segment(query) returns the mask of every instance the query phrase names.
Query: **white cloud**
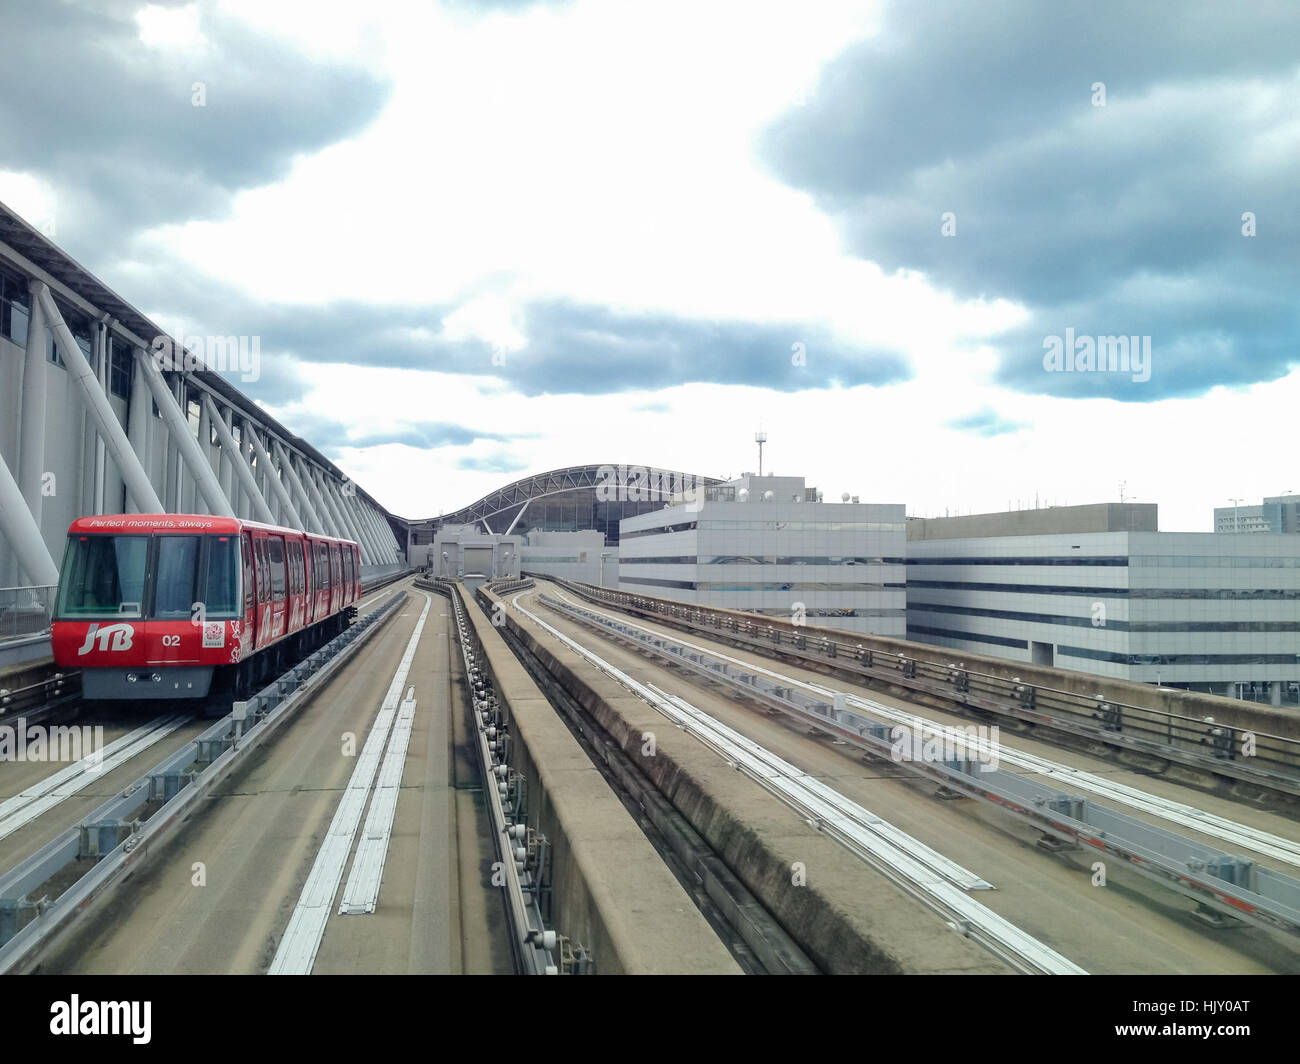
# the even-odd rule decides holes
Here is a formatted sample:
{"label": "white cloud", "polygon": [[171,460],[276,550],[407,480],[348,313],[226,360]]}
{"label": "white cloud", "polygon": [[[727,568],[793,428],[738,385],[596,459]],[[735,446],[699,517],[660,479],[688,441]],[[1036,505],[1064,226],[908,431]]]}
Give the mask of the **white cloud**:
{"label": "white cloud", "polygon": [[[184,247],[187,265],[266,300],[316,306],[335,300],[451,306],[444,333],[514,351],[524,344],[522,308],[541,298],[691,318],[792,323],[792,343],[826,331],[840,340],[903,350],[917,376],[901,386],[782,393],[747,387],[695,384],[609,396],[522,397],[502,378],[313,363],[305,400],[270,410],[291,427],[309,414],[351,418],[359,438],[406,425],[441,422],[531,437],[423,451],[400,445],[343,449],[342,467],[397,514],[421,516],[458,508],[516,476],[570,464],[627,460],[719,476],[756,465],[752,434],[761,419],[769,434],[766,467],[805,475],[828,495],[906,502],[914,513],[985,511],[1035,498],[1079,502],[1118,498],[1119,481],[1139,500],[1161,502],[1165,528],[1208,529],[1210,508],[1233,494],[1253,499],[1291,487],[1292,429],[1300,377],[1197,399],[1138,404],[1025,396],[993,386],[994,355],[980,340],[1025,318],[1024,309],[1005,301],[958,301],[913,272],[888,273],[845,252],[839,231],[807,195],[777,182],[756,157],[757,137],[771,121],[815,90],[818,74],[845,47],[876,32],[875,5],[658,2],[539,4],[514,13],[389,0],[372,4],[222,0],[214,10],[329,61],[365,64],[393,83],[384,113],[354,139],[298,159],[284,182],[239,194],[230,218],[168,227],[145,235],[136,253],[168,258]],[[201,42],[202,23],[190,9],[147,8],[140,18],[141,37],[163,50]],[[18,175],[0,174],[0,195],[29,216],[55,210],[51,190]],[[1031,428],[985,439],[944,427],[985,407]],[[507,456],[526,463],[521,473],[476,472],[456,463]],[[819,353],[814,342],[806,351],[813,380]]]}

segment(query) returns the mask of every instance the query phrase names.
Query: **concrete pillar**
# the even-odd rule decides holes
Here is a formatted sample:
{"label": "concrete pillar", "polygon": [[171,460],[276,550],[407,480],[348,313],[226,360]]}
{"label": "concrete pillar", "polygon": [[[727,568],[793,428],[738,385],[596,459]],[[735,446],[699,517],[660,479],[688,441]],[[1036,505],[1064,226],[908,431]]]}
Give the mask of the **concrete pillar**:
{"label": "concrete pillar", "polygon": [[348,533],[348,538],[357,543],[361,542],[360,532],[355,520],[347,504],[347,500],[335,484],[327,479],[325,491],[330,492]]}
{"label": "concrete pillar", "polygon": [[181,488],[184,512],[198,513],[199,483],[202,474],[198,466],[199,459],[205,457],[197,446],[199,436],[189,420],[189,390],[182,375],[177,378],[178,402],[185,434],[196,442],[196,448],[190,449],[183,442],[179,445],[182,451]]}
{"label": "concrete pillar", "polygon": [[370,516],[378,537],[385,561],[390,564],[396,564],[399,560],[396,547],[396,538],[386,520],[373,507],[370,511]]}
{"label": "concrete pillar", "polygon": [[160,371],[149,358],[137,357],[137,371],[142,372],[151,390],[164,422],[195,482],[196,490],[201,492],[212,514],[220,516],[234,516],[217,480],[207,456],[200,449],[198,440],[192,434],[184,407],[176,402]]}
{"label": "concrete pillar", "polygon": [[319,470],[314,469],[309,472],[316,481],[319,493],[330,516],[333,526],[338,530],[335,534],[341,538],[351,538],[347,526],[337,508],[322,475]]}
{"label": "concrete pillar", "polygon": [[373,508],[364,504],[361,509],[361,518],[368,528],[374,547],[374,564],[390,564],[389,552],[376,521]]}
{"label": "concrete pillar", "polygon": [[1272,706],[1279,707],[1282,705],[1282,681],[1271,681],[1269,686],[1270,688],[1270,702]]}
{"label": "concrete pillar", "polygon": [[266,505],[265,500],[256,484],[256,479],[251,472],[251,445],[246,427],[246,423],[241,420],[240,425],[240,453],[242,464],[249,473],[249,478],[241,478],[247,498],[247,508],[244,516],[249,519],[259,508],[257,500],[261,500],[262,506]]}
{"label": "concrete pillar", "polygon": [[316,511],[298,474],[294,467],[291,454],[281,444],[278,440],[273,440],[274,457],[279,461],[279,469],[289,486],[299,512],[307,522],[308,531],[325,532],[325,525]]}
{"label": "concrete pillar", "polygon": [[[282,482],[266,450],[257,434],[254,430],[250,435],[252,446],[257,456],[258,465],[264,468],[265,476],[273,494],[279,503],[279,511],[283,518],[294,528],[305,530],[305,525]],[[245,431],[250,431],[249,421],[244,421]]]}
{"label": "concrete pillar", "polygon": [[43,498],[41,493],[45,459],[44,455],[46,422],[46,375],[48,336],[46,318],[38,295],[44,283],[32,281],[29,286],[31,308],[22,382],[18,477],[26,507],[38,528],[41,524]]}
{"label": "concrete pillar", "polygon": [[[105,450],[102,439],[90,432],[88,427],[87,435],[93,450],[93,466],[91,512],[101,516],[105,511],[105,479],[106,473]],[[107,398],[109,394],[109,336],[108,325],[109,319],[106,315],[101,321],[96,324],[94,335],[97,348],[97,367],[100,387]]]}
{"label": "concrete pillar", "polygon": [[0,455],[0,531],[15,553],[19,565],[33,585],[44,586],[58,584],[58,568],[51,556],[38,527],[4,459]]}
{"label": "concrete pillar", "polygon": [[[235,481],[232,459],[232,451],[221,445],[219,440],[218,451],[219,478],[222,489],[236,514],[240,513],[239,497],[241,490]],[[233,423],[233,411],[229,406],[220,410],[220,418],[229,431]],[[211,405],[205,401],[205,407]]]}
{"label": "concrete pillar", "polygon": [[162,505],[130,445],[91,369],[58,311],[46,286],[41,284],[38,297],[71,377],[78,388],[114,461],[122,472],[130,495],[148,513],[150,507]]}
{"label": "concrete pillar", "polygon": [[[128,440],[137,459],[148,475],[149,449],[149,432],[152,416],[150,391],[138,372],[133,373],[128,403]],[[137,513],[142,512],[139,506],[131,498],[128,490],[127,511]],[[143,356],[142,349],[136,348],[134,354],[136,359]]]}
{"label": "concrete pillar", "polygon": [[[221,448],[230,455],[233,473],[239,480],[249,504],[249,511],[241,516],[267,523],[274,523],[271,513],[264,499],[258,490],[251,470],[244,454],[237,451],[235,442],[229,428],[219,416],[209,417],[217,432]],[[246,421],[241,428],[241,446],[248,447],[248,431]],[[204,396],[204,405],[210,408],[214,405],[210,396]]]}
{"label": "concrete pillar", "polygon": [[322,494],[316,479],[314,471],[306,462],[301,462],[298,471],[301,479],[324,525],[326,534],[342,538],[342,531]]}
{"label": "concrete pillar", "polygon": [[[203,459],[209,470],[212,470],[211,441],[212,432],[208,404],[201,402],[199,416],[198,443]],[[196,499],[195,506],[195,512],[210,512],[210,510],[199,510],[200,504]],[[226,495],[224,489],[220,489],[222,494]],[[218,478],[218,487],[220,488],[220,483]]]}
{"label": "concrete pillar", "polygon": [[352,505],[353,511],[363,537],[362,543],[366,564],[378,564],[379,551],[377,542],[373,531],[365,517],[366,503],[358,497],[354,496],[349,501]]}

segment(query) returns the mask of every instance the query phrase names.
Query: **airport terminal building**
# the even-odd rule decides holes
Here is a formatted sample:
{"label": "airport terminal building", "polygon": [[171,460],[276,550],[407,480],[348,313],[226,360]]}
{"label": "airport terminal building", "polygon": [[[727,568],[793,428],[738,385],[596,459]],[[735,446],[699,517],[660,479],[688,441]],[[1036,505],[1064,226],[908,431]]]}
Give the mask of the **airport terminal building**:
{"label": "airport terminal building", "polygon": [[902,638],[905,632],[905,512],[903,504],[827,503],[799,477],[748,476],[704,488],[701,498],[677,498],[668,507],[622,520],[618,548],[620,589],[710,606],[719,606],[789,619],[802,615],[810,624]]}
{"label": "airport terminal building", "polygon": [[1105,676],[1280,704],[1300,703],[1300,537],[1158,532],[1155,505],[1106,504],[908,522],[907,638],[942,646],[1095,673]]}

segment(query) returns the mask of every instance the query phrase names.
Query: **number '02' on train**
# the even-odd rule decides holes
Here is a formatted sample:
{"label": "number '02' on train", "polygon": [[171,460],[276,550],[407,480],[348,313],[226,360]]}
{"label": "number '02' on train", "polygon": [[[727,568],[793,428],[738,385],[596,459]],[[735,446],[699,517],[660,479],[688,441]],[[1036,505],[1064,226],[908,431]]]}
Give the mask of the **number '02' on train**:
{"label": "number '02' on train", "polygon": [[287,666],[341,632],[352,621],[360,594],[360,550],[355,542],[238,519],[203,515],[131,514],[79,518],[69,529],[53,620],[53,653],[57,666],[81,670],[85,698],[123,700],[205,698],[213,691],[244,699]]}

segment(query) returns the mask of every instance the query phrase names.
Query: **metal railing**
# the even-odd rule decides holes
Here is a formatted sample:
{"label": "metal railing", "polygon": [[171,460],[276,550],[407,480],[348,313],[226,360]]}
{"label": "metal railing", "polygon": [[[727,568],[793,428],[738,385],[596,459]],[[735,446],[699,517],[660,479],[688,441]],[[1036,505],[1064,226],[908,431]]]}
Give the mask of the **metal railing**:
{"label": "metal railing", "polygon": [[954,791],[992,805],[1054,837],[1116,855],[1137,871],[1219,912],[1261,926],[1278,928],[1293,936],[1300,935],[1300,880],[1072,793],[1052,787],[1042,779],[1003,769],[961,731],[936,725],[932,734],[900,728],[856,713],[834,695],[832,701],[794,688],[785,678],[765,674],[745,665],[615,618],[542,595],[541,602],[558,613],[697,674],[736,693],[756,699],[912,773],[929,778]]}
{"label": "metal railing", "polygon": [[498,860],[494,865],[493,883],[503,888],[516,968],[520,974],[596,974],[594,961],[584,946],[545,926],[549,913],[551,845],[542,831],[529,826],[529,782],[515,767],[515,736],[507,701],[499,696],[488,657],[469,618],[461,587],[440,582],[450,598],[466,682],[466,688],[477,730],[477,749]]}
{"label": "metal railing", "polygon": [[[796,630],[757,616],[752,621],[732,610],[675,603],[631,592],[615,591],[553,578],[553,582],[590,601],[660,617],[700,631],[717,631],[730,640],[767,652],[791,653],[869,678],[1030,723],[1047,726],[1126,750],[1144,753],[1293,794],[1300,794],[1300,740],[1160,709],[1129,704],[1105,696],[1100,690],[1093,696],[976,670],[962,663],[931,657],[943,649],[927,647],[923,653],[889,652],[870,648],[863,642],[832,639],[827,629]],[[1097,677],[1098,689],[1106,679]]]}
{"label": "metal railing", "polygon": [[0,641],[12,640],[43,633],[50,628],[56,589],[56,585],[35,585],[0,588]]}

